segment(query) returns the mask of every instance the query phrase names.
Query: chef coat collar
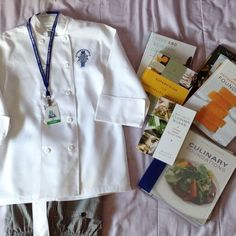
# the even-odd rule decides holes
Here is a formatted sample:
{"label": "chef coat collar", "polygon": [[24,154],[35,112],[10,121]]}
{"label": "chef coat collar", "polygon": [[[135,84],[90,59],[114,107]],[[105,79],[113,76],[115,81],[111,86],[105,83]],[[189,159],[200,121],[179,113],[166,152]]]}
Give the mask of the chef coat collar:
{"label": "chef coat collar", "polygon": [[[55,14],[49,13],[39,13],[41,14],[36,14],[32,16],[31,21],[31,25],[34,32],[39,35],[48,37],[49,36],[48,31],[50,28],[50,31],[55,18]],[[68,18],[60,13],[59,12],[58,22],[55,36],[62,35],[64,35],[66,31],[69,19],[70,18]]]}

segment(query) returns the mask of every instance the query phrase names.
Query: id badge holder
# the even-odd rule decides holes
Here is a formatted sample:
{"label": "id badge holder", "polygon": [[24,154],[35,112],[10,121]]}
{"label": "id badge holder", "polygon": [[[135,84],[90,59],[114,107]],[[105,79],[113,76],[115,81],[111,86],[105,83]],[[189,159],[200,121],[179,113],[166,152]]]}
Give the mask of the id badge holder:
{"label": "id badge holder", "polygon": [[45,118],[44,120],[45,124],[50,125],[55,124],[61,122],[60,114],[58,105],[56,104],[52,104],[51,102],[47,104],[49,105],[45,107]]}

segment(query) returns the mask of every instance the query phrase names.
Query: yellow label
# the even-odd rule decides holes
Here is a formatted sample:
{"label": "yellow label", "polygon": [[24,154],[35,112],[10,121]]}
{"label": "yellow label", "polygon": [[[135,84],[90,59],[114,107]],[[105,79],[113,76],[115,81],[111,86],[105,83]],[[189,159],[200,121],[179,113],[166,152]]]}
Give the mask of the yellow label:
{"label": "yellow label", "polygon": [[179,104],[183,104],[189,92],[190,91],[186,89],[172,81],[161,75],[150,69],[146,69],[143,74],[141,78],[141,81],[146,92],[147,92],[157,97],[163,96]]}

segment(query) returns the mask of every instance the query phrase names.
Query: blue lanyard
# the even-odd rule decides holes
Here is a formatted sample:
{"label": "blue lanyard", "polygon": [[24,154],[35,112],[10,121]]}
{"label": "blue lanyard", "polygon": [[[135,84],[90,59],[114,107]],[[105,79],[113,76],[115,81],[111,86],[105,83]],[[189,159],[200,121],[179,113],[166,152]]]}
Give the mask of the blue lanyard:
{"label": "blue lanyard", "polygon": [[44,71],[40,57],[38,47],[37,48],[36,40],[34,36],[32,31],[31,20],[32,17],[28,20],[27,25],[28,32],[31,40],[34,52],[37,62],[42,78],[46,89],[46,96],[48,99],[48,101],[50,101],[50,97],[51,95],[49,89],[50,68],[51,63],[51,59],[53,42],[55,35],[56,28],[58,20],[59,12],[55,11],[56,12],[48,12],[46,13],[52,14],[56,14],[56,15],[51,31],[50,38],[48,46],[47,54],[46,69],[46,74]]}

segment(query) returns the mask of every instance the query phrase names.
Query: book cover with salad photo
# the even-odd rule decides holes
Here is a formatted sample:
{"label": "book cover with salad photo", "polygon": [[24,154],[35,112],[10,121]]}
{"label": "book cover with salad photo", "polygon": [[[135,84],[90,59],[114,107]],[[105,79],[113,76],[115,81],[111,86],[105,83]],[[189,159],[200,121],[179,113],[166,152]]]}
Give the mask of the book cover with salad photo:
{"label": "book cover with salad photo", "polygon": [[139,183],[140,188],[152,196],[165,202],[175,210],[187,219],[197,224],[205,224],[209,218],[215,205],[233,172],[234,172],[236,165],[236,157],[229,152],[217,146],[205,138],[190,130],[187,135],[176,160],[173,166],[166,166],[164,170],[160,173],[159,168],[160,163],[155,160],[151,163]]}

